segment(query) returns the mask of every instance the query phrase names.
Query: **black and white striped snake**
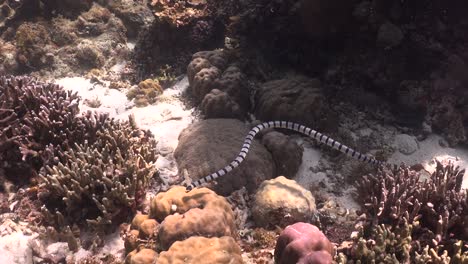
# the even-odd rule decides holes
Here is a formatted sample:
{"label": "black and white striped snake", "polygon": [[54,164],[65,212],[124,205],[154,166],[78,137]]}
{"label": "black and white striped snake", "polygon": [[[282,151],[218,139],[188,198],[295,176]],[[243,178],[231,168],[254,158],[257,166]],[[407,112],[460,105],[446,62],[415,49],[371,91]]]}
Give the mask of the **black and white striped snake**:
{"label": "black and white striped snake", "polygon": [[208,183],[216,179],[225,175],[237,167],[243,162],[247,155],[254,138],[260,131],[269,128],[280,128],[287,129],[299,132],[327,145],[360,161],[377,166],[381,166],[386,164],[385,162],[377,160],[373,157],[361,153],[317,131],[303,125],[287,121],[271,121],[262,123],[252,128],[245,138],[244,143],[238,156],[229,164],[223,168],[211,174],[192,182],[186,188],[187,192],[206,183]]}

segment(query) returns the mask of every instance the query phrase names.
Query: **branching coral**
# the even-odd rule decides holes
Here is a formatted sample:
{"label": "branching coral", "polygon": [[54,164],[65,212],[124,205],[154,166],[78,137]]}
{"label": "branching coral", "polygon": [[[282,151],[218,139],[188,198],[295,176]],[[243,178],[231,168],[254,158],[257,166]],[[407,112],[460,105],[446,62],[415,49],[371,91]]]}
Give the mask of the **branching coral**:
{"label": "branching coral", "polygon": [[[367,221],[362,225],[351,249],[345,254],[351,259],[365,263],[375,262],[394,263],[408,262],[413,263],[463,263],[468,260],[468,254],[466,242],[468,238],[468,192],[461,189],[464,172],[452,164],[445,166],[438,162],[436,170],[429,179],[421,181],[419,173],[404,167],[389,171],[380,170],[377,175],[366,176],[358,185],[359,196],[365,205]],[[341,258],[340,263],[344,263]]]}
{"label": "branching coral", "polygon": [[57,148],[66,149],[73,144],[72,141],[78,141],[86,136],[83,125],[75,120],[78,109],[79,97],[74,93],[65,90],[54,84],[40,82],[28,77],[0,77],[0,161],[7,176],[16,181],[28,180],[45,162],[50,162],[55,154]]}
{"label": "branching coral", "polygon": [[[137,128],[132,118],[127,122],[119,122],[109,118],[105,115],[93,114],[88,113],[84,118],[86,122],[93,122],[97,128],[95,141],[77,144],[72,148],[61,153],[59,158],[60,162],[54,166],[47,166],[45,170],[41,172],[40,176],[43,182],[39,185],[39,195],[46,204],[44,211],[58,212],[62,214],[67,224],[80,223],[85,220],[94,227],[103,230],[110,225],[120,223],[125,220],[137,209],[137,203],[144,195],[144,188],[148,185],[148,180],[156,171],[154,164],[157,158],[156,148],[156,142],[149,131],[142,131]],[[53,216],[52,212],[49,216]]]}

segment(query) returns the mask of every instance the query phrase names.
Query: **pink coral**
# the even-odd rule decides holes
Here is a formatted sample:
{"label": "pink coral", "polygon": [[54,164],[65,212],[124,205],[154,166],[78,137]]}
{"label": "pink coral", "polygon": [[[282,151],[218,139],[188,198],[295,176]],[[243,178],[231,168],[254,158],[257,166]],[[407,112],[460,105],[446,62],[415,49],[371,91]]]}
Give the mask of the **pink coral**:
{"label": "pink coral", "polygon": [[275,263],[281,264],[298,263],[304,264],[311,263],[317,264],[326,263],[332,263],[334,252],[334,247],[326,237],[316,226],[303,222],[299,222],[285,228],[278,238],[274,254]]}

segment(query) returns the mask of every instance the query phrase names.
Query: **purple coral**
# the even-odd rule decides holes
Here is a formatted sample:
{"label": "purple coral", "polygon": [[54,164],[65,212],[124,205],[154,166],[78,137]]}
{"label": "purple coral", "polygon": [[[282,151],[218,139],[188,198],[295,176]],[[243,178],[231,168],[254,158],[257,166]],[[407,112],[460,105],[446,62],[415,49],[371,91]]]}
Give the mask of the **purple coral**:
{"label": "purple coral", "polygon": [[312,263],[316,264],[327,263],[332,263],[334,251],[334,247],[322,232],[314,225],[302,222],[298,222],[285,228],[278,238],[274,254],[275,263],[280,264],[292,264],[299,263],[303,264]]}

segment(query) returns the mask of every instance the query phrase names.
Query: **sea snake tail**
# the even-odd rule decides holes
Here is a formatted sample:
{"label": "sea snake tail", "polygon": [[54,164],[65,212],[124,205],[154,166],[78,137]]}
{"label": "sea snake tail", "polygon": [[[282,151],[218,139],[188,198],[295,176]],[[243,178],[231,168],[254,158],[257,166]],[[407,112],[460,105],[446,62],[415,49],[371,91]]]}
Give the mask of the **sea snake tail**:
{"label": "sea snake tail", "polygon": [[271,121],[262,123],[252,128],[246,137],[240,152],[236,158],[229,164],[220,170],[193,182],[186,187],[187,191],[189,191],[204,184],[214,180],[225,175],[237,167],[243,162],[247,155],[254,138],[260,131],[269,128],[281,128],[296,131],[310,137],[358,160],[372,165],[381,166],[385,164],[385,162],[379,161],[372,157],[361,153],[317,131],[303,125],[287,121]]}

